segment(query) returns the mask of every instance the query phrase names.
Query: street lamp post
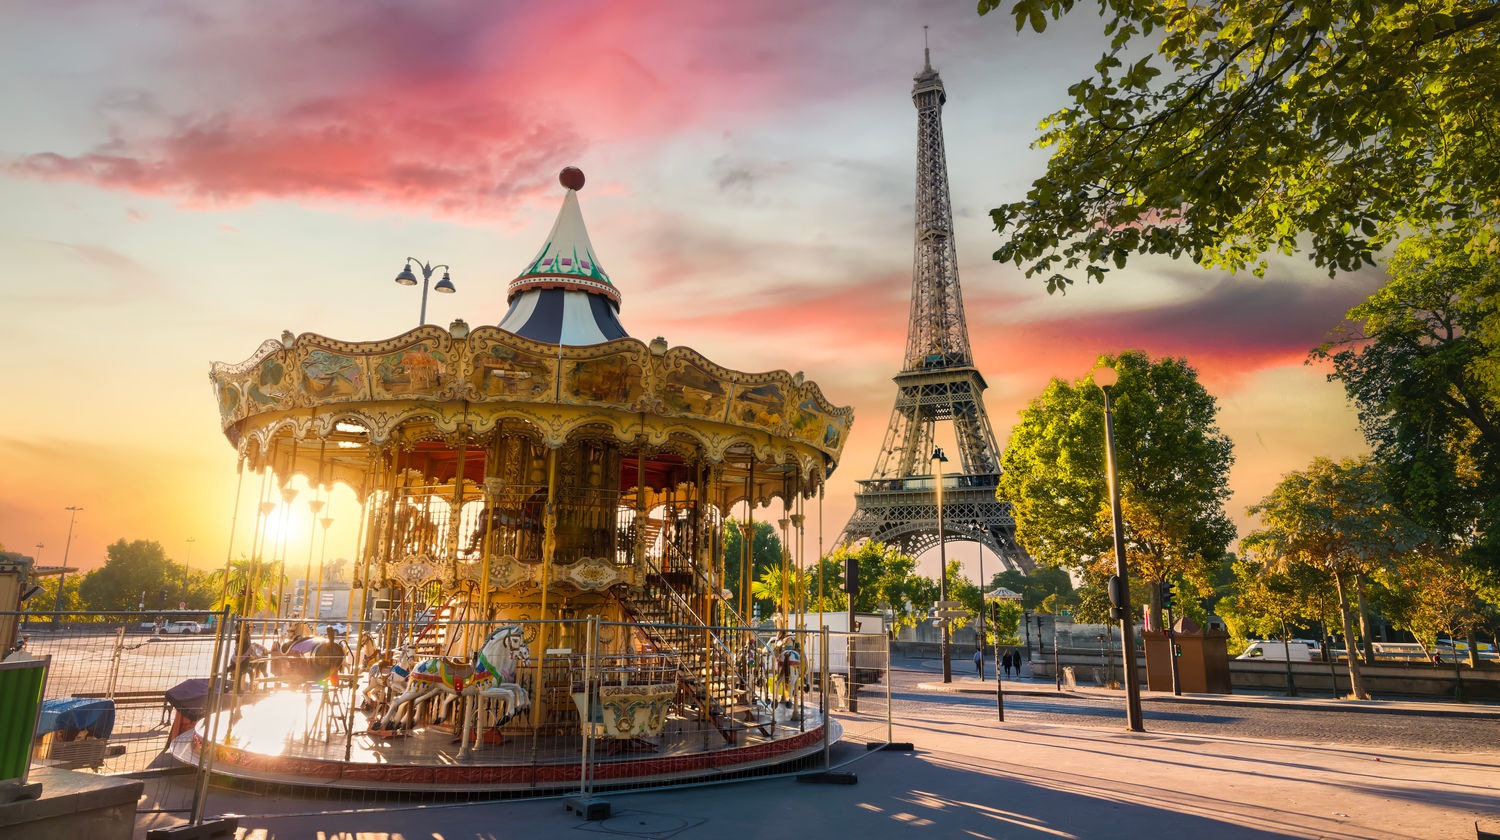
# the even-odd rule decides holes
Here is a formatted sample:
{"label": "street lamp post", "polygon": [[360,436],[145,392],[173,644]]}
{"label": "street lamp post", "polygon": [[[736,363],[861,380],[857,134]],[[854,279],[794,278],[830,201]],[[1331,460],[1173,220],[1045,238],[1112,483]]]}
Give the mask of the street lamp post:
{"label": "street lamp post", "polygon": [[70,524],[66,542],[61,574],[59,578],[58,593],[54,608],[55,612],[54,623],[60,619],[60,607],[64,589],[63,588],[66,580],[67,566],[71,543],[71,539],[76,521],[76,514],[84,509],[79,506],[69,506],[64,509],[70,512]]}
{"label": "street lamp post", "polygon": [[[942,464],[948,460],[940,448],[934,448],[932,458],[935,467],[937,522],[940,554],[939,599],[943,604],[942,609],[947,609],[948,593],[946,579],[946,566],[945,535],[943,509],[943,485]],[[941,622],[941,652],[943,683],[951,683],[950,640],[950,630],[948,621],[945,617]]]}
{"label": "street lamp post", "polygon": [[408,256],[406,263],[395,278],[395,282],[402,285],[413,286],[418,282],[410,267],[414,264],[422,271],[422,296],[419,320],[419,326],[426,324],[426,310],[429,279],[437,268],[444,269],[443,277],[432,289],[438,293],[453,294],[456,290],[448,274],[449,266],[445,264],[434,266]]}
{"label": "street lamp post", "polygon": [[1128,569],[1126,559],[1117,464],[1114,439],[1111,390],[1118,381],[1118,373],[1111,367],[1102,367],[1094,372],[1094,381],[1104,394],[1106,457],[1112,519],[1114,549],[1119,593],[1120,624],[1122,639],[1123,672],[1126,695],[1127,729],[1131,731],[1144,731],[1140,694],[1139,675],[1136,663],[1132,609],[1130,601]]}
{"label": "street lamp post", "polygon": [[197,540],[193,537],[189,537],[185,541],[187,545],[187,551],[184,562],[184,572],[182,582],[182,589],[179,601],[180,601],[179,608],[185,609],[186,596],[187,592],[190,574],[190,569],[189,565],[191,557],[191,553],[193,545]]}

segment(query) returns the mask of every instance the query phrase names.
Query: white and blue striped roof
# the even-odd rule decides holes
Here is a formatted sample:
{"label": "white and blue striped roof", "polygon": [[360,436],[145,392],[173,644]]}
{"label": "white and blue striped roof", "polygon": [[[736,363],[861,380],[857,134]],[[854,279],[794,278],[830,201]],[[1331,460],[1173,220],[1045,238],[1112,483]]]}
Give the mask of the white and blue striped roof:
{"label": "white and blue striped roof", "polygon": [[509,310],[499,324],[501,328],[534,341],[571,346],[592,345],[628,336],[618,319],[619,294],[600,265],[584,225],[577,197],[584,181],[583,174],[573,167],[564,169],[560,179],[566,190],[562,207],[547,239],[536,256],[508,287]]}

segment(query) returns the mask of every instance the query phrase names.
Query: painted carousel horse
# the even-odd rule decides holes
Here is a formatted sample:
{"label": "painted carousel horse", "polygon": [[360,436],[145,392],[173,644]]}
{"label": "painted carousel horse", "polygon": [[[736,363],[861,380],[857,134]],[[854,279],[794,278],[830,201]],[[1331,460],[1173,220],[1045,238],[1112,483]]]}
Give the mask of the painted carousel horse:
{"label": "painted carousel horse", "polygon": [[[479,650],[470,655],[468,660],[441,658],[424,661],[411,672],[407,689],[392,701],[386,713],[372,729],[388,731],[404,707],[426,699],[447,696],[458,699],[501,700],[504,709],[492,726],[502,725],[529,707],[529,693],[516,682],[520,664],[529,659],[529,648],[524,641],[522,627],[509,623],[499,627],[489,635]],[[462,737],[464,745],[460,756],[468,754],[472,717],[466,716]],[[469,715],[477,714],[478,702],[470,705]],[[475,742],[479,740],[479,733],[475,733]]]}
{"label": "painted carousel horse", "polygon": [[413,668],[416,658],[414,646],[408,644],[399,648],[393,656],[384,657],[370,663],[366,679],[366,685],[361,708],[378,716],[384,713],[391,699],[403,693],[407,686],[409,675]]}
{"label": "painted carousel horse", "polygon": [[277,678],[292,683],[330,682],[340,671],[349,653],[344,643],[336,639],[336,631],[330,627],[325,638],[306,636],[294,637],[277,646],[277,651],[271,655],[272,670]]}
{"label": "painted carousel horse", "polygon": [[229,675],[233,686],[242,686],[247,691],[253,688],[256,679],[263,679],[267,676],[268,666],[268,650],[262,645],[253,641],[251,623],[243,622],[238,625],[236,636],[236,646],[229,663]]}

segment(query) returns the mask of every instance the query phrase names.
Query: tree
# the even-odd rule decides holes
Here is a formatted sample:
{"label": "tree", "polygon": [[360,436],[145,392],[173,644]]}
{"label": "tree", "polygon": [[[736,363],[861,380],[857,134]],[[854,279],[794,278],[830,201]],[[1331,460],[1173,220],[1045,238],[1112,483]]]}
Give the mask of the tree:
{"label": "tree", "polygon": [[[1133,576],[1152,583],[1182,576],[1207,593],[1235,530],[1222,506],[1228,497],[1228,471],[1233,461],[1231,441],[1217,427],[1217,402],[1197,380],[1196,372],[1185,360],[1166,358],[1155,361],[1135,351],[1099,358],[1098,364],[1116,367],[1120,379],[1112,389],[1118,469],[1126,529],[1127,557]],[[1103,393],[1093,384],[1092,373],[1072,383],[1056,378],[1024,409],[1002,455],[1002,475],[996,496],[1012,504],[1017,524],[1017,537],[1040,565],[1058,565],[1082,572],[1099,559],[1114,556],[1104,453]],[[1159,606],[1155,589],[1148,589],[1153,617]]]}
{"label": "tree", "polygon": [[[727,519],[725,523],[722,557],[726,576],[725,585],[732,593],[732,603],[737,610],[741,604],[743,541],[743,524],[733,519]],[[753,552],[750,573],[752,583],[763,575],[767,569],[780,569],[783,561],[781,542],[770,523],[758,520],[754,525]],[[743,619],[750,621],[751,615],[744,615]]]}
{"label": "tree", "polygon": [[[822,586],[826,597],[847,609],[847,597],[842,594],[845,561],[852,557],[858,562],[860,587],[853,604],[857,612],[873,612],[889,609],[893,611],[895,627],[912,626],[925,615],[937,590],[937,582],[916,573],[916,560],[895,546],[868,540],[855,546],[841,545],[822,560],[823,581]],[[808,578],[808,585],[815,599],[818,583],[816,566]]]}
{"label": "tree", "polygon": [[147,609],[175,608],[182,581],[181,567],[168,559],[161,544],[155,541],[139,540],[128,542],[122,539],[108,546],[105,565],[84,575],[78,589],[80,600],[87,609],[104,611],[137,609],[143,605]]}
{"label": "tree", "polygon": [[1421,544],[1427,535],[1409,524],[1389,503],[1377,467],[1367,458],[1337,461],[1317,457],[1306,470],[1287,475],[1270,494],[1248,510],[1261,518],[1261,528],[1241,540],[1242,551],[1262,559],[1270,571],[1282,572],[1317,570],[1333,583],[1348,656],[1352,694],[1360,699],[1368,699],[1355,652],[1350,595],[1357,576],[1377,571],[1396,556]]}
{"label": "tree", "polygon": [[228,564],[227,569],[217,570],[210,575],[209,579],[215,599],[212,605],[213,610],[227,608],[242,616],[276,612],[278,592],[283,588],[286,580],[277,576],[275,564],[243,556]]}
{"label": "tree", "polygon": [[[1305,246],[1314,262],[1332,272],[1356,268],[1403,231],[1454,223],[1484,242],[1500,219],[1500,182],[1494,178],[1500,132],[1491,98],[1500,82],[1500,9],[1490,0],[1373,3],[1288,0],[1236,3],[1141,0],[1097,0],[1110,48],[1095,66],[1095,75],[1068,88],[1071,103],[1042,122],[1038,147],[1055,149],[1047,169],[1024,198],[991,211],[998,232],[1008,237],[994,255],[1047,277],[1049,292],[1066,289],[1081,266],[1086,279],[1101,282],[1111,267],[1123,267],[1131,254],[1186,256],[1205,266],[1264,268],[1263,254],[1273,249],[1290,254]],[[1080,4],[1075,0],[1010,0],[1018,31],[1028,25],[1039,32]],[[980,15],[1006,5],[1004,0],[979,0]]]}
{"label": "tree", "polygon": [[[1233,564],[1238,591],[1220,600],[1219,612],[1237,640],[1242,642],[1254,638],[1280,638],[1284,648],[1288,646],[1293,628],[1313,620],[1328,627],[1328,617],[1336,613],[1337,598],[1326,576],[1318,569],[1302,564],[1294,564],[1278,568],[1254,556],[1247,556]],[[1289,651],[1285,651],[1286,658],[1287,694],[1297,695]]]}
{"label": "tree", "polygon": [[1331,360],[1334,370],[1329,379],[1341,381],[1359,413],[1362,429],[1383,469],[1390,495],[1403,513],[1439,534],[1449,535],[1460,560],[1500,583],[1500,390],[1485,380],[1487,365],[1495,364],[1496,352],[1482,337],[1500,321],[1500,255],[1468,255],[1459,236],[1451,234],[1418,236],[1401,243],[1389,263],[1391,281],[1348,315],[1359,327],[1313,351],[1314,358]]}
{"label": "tree", "polygon": [[1036,611],[1050,597],[1055,595],[1054,605],[1070,606],[1077,602],[1072,581],[1067,572],[1058,567],[1038,565],[1031,574],[1009,569],[993,575],[989,584],[990,590],[1003,587],[1022,595],[1022,610]]}
{"label": "tree", "polygon": [[[1482,601],[1477,591],[1465,578],[1464,571],[1449,560],[1430,550],[1420,550],[1404,555],[1386,575],[1388,593],[1385,601],[1393,622],[1411,632],[1429,652],[1442,634],[1453,640],[1469,637],[1484,620]],[[1455,644],[1453,665],[1458,679],[1458,693],[1462,700],[1462,678]],[[1410,585],[1410,581],[1420,581],[1420,585]]]}

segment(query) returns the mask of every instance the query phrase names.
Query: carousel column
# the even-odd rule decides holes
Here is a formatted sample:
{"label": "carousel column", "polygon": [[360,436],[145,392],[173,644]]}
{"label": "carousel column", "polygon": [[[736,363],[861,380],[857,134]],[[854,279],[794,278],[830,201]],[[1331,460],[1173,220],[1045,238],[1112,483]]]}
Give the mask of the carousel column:
{"label": "carousel column", "polygon": [[[713,620],[711,606],[712,573],[704,574],[708,552],[703,539],[704,515],[707,507],[703,500],[706,489],[707,466],[704,462],[702,448],[699,446],[695,465],[696,475],[695,490],[691,512],[692,520],[694,577],[692,587],[692,593],[702,593],[698,600],[701,611],[699,615],[703,624],[702,642],[703,648],[702,684],[707,688],[712,685],[714,674],[711,624]],[[706,708],[700,708],[702,721],[711,719]],[[699,581],[700,575],[708,578],[709,586],[702,586]]]}
{"label": "carousel column", "polygon": [[634,544],[633,549],[636,574],[639,580],[644,581],[645,575],[646,540],[647,518],[648,512],[647,507],[644,463],[645,457],[645,438],[644,434],[637,439],[636,459],[637,465],[636,506],[634,524]]}
{"label": "carousel column", "polygon": [[384,448],[371,445],[361,503],[361,520],[357,543],[356,566],[353,575],[360,591],[360,609],[358,614],[368,629],[368,623],[371,619],[371,588],[369,577],[371,557],[377,549],[377,532],[380,526],[379,508],[383,502],[382,494],[387,474],[382,468],[385,456]]}
{"label": "carousel column", "polygon": [[544,679],[544,671],[550,626],[547,622],[548,597],[551,583],[551,571],[556,539],[556,516],[555,512],[557,449],[549,445],[547,455],[548,488],[544,519],[544,532],[542,548],[541,601],[539,617],[542,622],[538,630],[539,649],[534,673],[533,692],[534,697],[532,723],[533,731],[539,726],[545,712],[546,699]]}
{"label": "carousel column", "polygon": [[747,628],[753,627],[753,601],[750,590],[754,557],[755,523],[754,519],[755,497],[754,469],[755,465],[754,455],[752,451],[746,482],[746,502],[747,508],[746,529],[742,536],[742,559],[739,577],[742,609],[741,620]]}
{"label": "carousel column", "polygon": [[[320,441],[318,468],[316,483],[312,488],[315,497],[307,503],[311,516],[309,530],[309,542],[302,583],[301,605],[299,611],[299,619],[307,619],[307,604],[311,580],[311,563],[317,530],[315,526],[318,515],[325,503],[319,497],[324,486],[324,475],[326,452],[326,437]],[[313,615],[314,624],[318,616]]]}
{"label": "carousel column", "polygon": [[[450,505],[450,513],[444,541],[444,547],[449,559],[454,594],[458,591],[459,575],[458,546],[464,500],[464,488],[469,426],[461,423],[457,433],[461,434],[454,478],[454,493]],[[463,649],[471,651],[480,649],[477,640],[473,638],[473,624],[467,624],[465,628]],[[466,608],[464,619],[473,619]]]}
{"label": "carousel column", "polygon": [[280,553],[278,565],[275,615],[278,620],[282,618],[282,606],[284,598],[286,556],[289,540],[287,539],[291,504],[297,497],[298,491],[291,487],[295,474],[298,448],[294,429],[289,440],[291,447],[291,455],[287,472],[280,491],[282,499],[281,522],[278,531],[278,540],[280,544]]}
{"label": "carousel column", "polygon": [[231,566],[244,478],[244,469],[246,458],[242,453],[237,462],[237,486],[234,506],[232,511],[231,524],[226,552],[226,560],[221,583],[221,589],[218,601],[218,608],[224,609],[229,607],[228,590]]}

